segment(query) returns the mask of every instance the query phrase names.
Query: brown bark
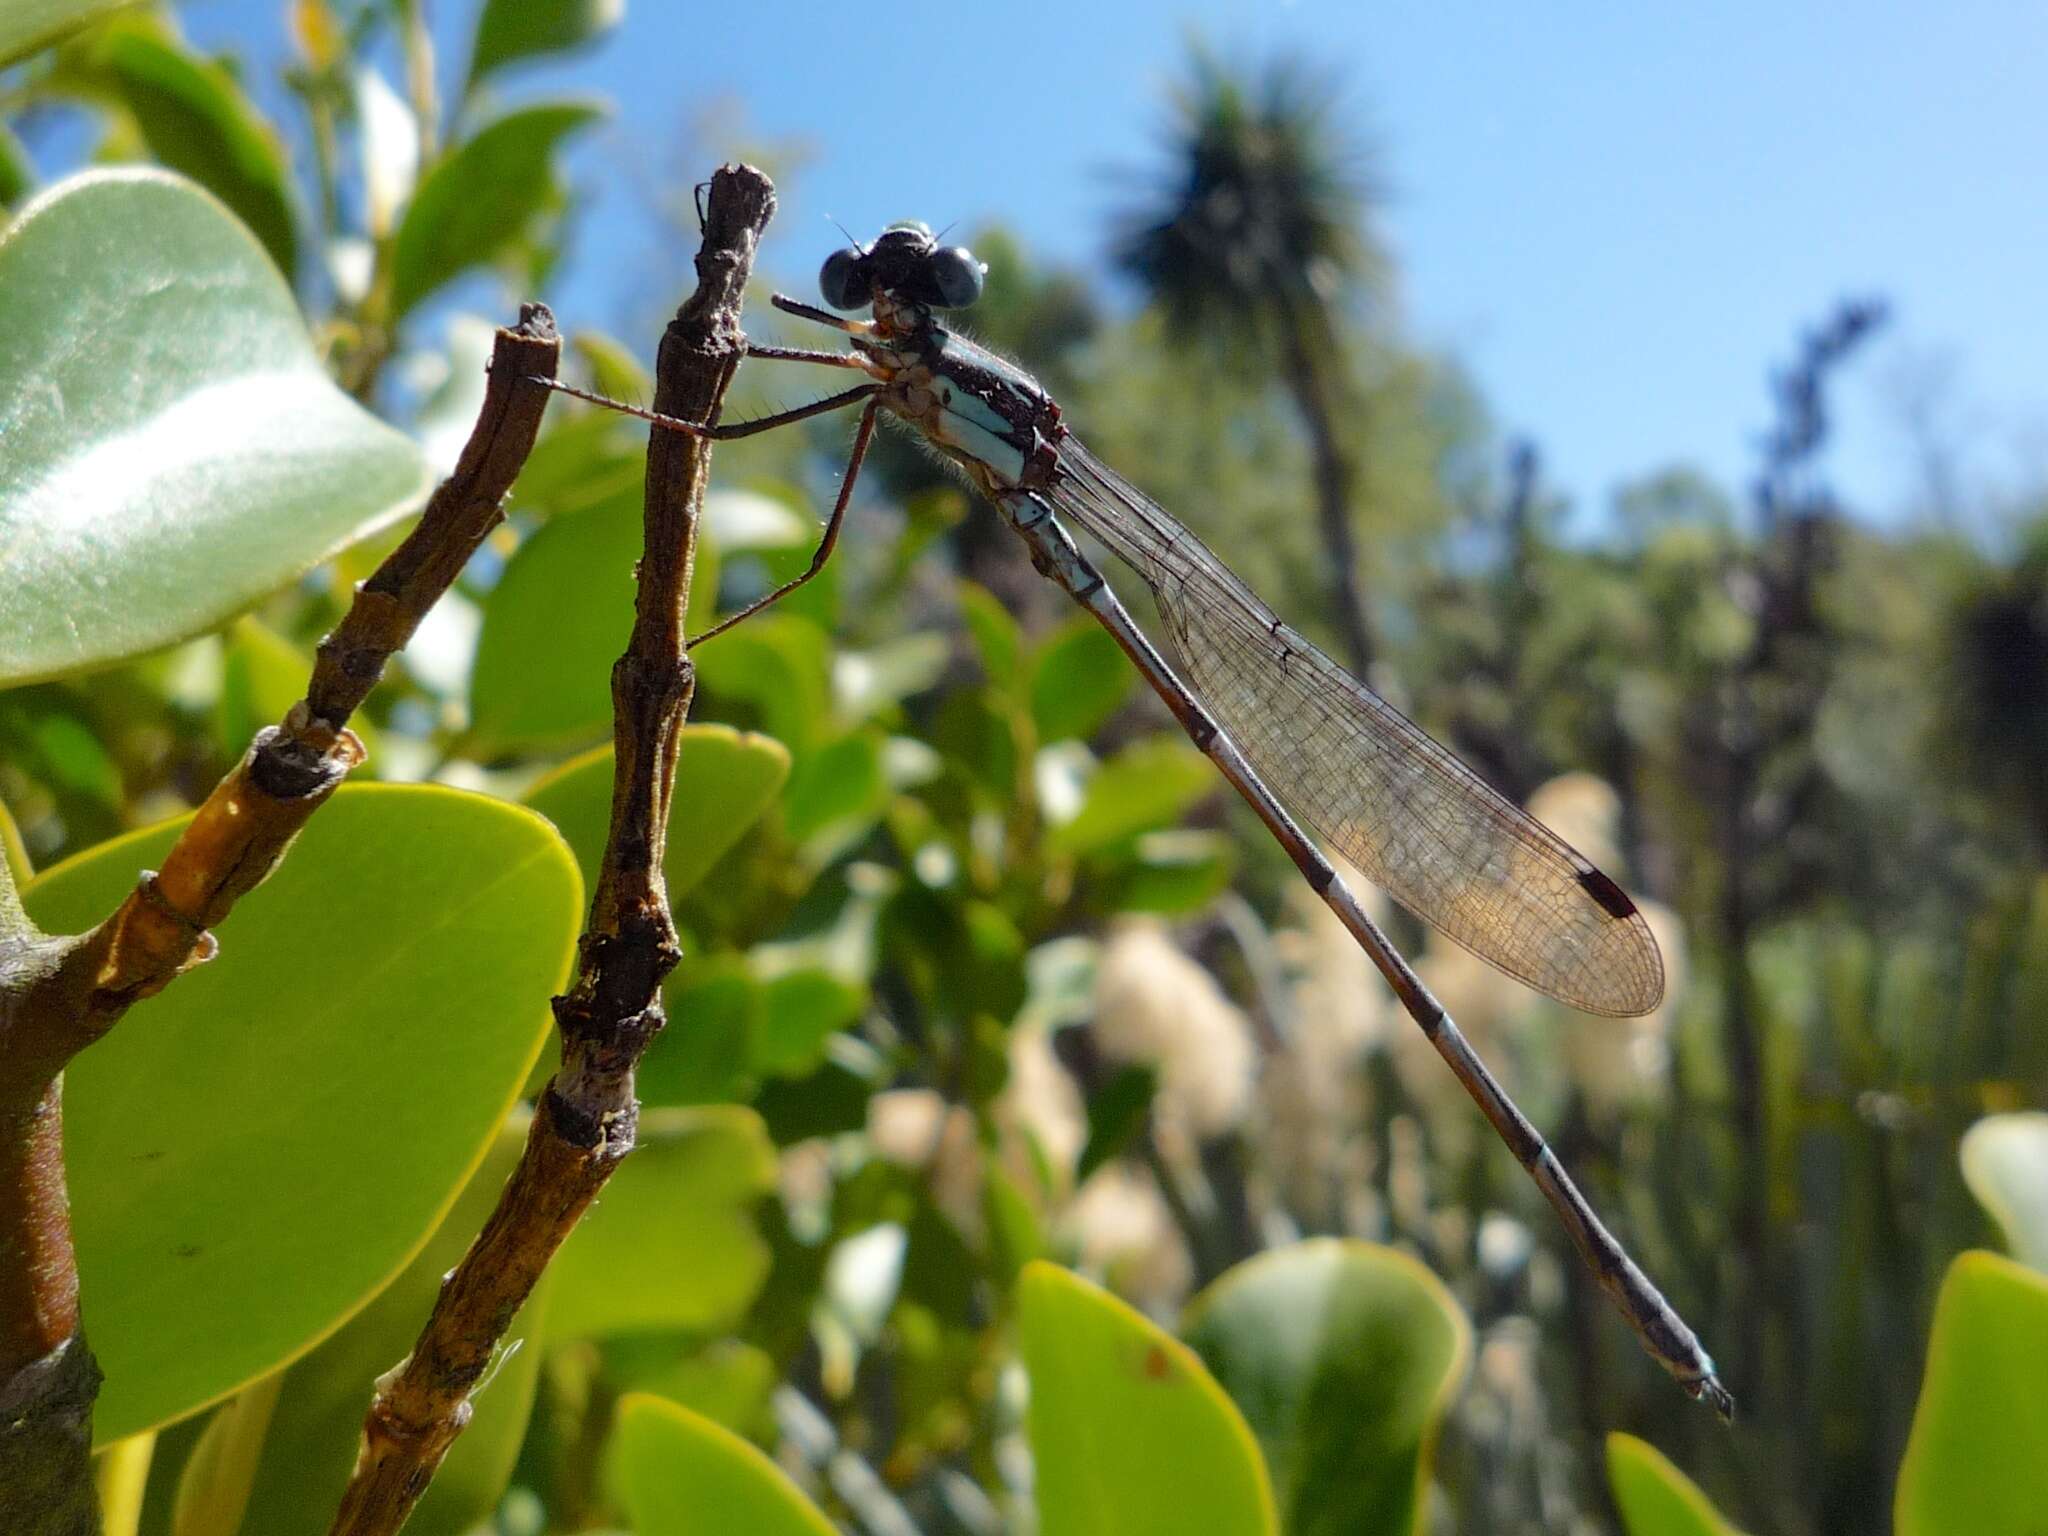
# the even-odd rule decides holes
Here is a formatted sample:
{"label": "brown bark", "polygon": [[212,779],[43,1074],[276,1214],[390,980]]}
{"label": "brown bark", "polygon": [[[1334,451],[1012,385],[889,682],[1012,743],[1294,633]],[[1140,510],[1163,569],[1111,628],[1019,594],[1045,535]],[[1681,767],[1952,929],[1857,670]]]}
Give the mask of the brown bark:
{"label": "brown bark", "polygon": [[[656,433],[649,444],[644,537],[633,635],[613,672],[615,775],[610,828],[574,983],[555,1003],[563,1065],[542,1092],[524,1153],[492,1216],[443,1288],[412,1353],[380,1381],[368,1411],[356,1467],[330,1530],[333,1536],[385,1536],[399,1529],[469,1417],[469,1397],[548,1261],[634,1144],[638,1117],[633,1075],[641,1055],[664,1022],[659,986],[679,957],[660,866],[680,735],[695,685],[683,628],[710,454],[706,441],[679,433]],[[654,410],[689,421],[713,421],[745,345],[738,316],[758,240],[776,205],[771,182],[749,167],[726,167],[711,181],[696,292],[667,328],[658,357]]]}

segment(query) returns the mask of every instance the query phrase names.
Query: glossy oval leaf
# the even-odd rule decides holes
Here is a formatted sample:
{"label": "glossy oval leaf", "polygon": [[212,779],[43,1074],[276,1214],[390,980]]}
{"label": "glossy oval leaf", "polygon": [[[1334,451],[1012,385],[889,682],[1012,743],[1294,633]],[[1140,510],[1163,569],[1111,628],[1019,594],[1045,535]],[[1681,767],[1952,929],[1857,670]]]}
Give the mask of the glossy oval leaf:
{"label": "glossy oval leaf", "polygon": [[[310,822],[279,871],[221,925],[219,958],[142,1003],[66,1072],[66,1144],[82,1290],[90,1298],[92,1339],[106,1376],[94,1427],[104,1443],[186,1415],[303,1354],[363,1306],[413,1258],[476,1167],[537,1054],[549,1021],[547,1002],[566,974],[581,913],[581,886],[568,850],[541,817],[498,801],[431,786],[345,786]],[[50,932],[78,932],[112,909],[143,869],[158,865],[184,819],[103,844],[43,874],[25,894],[31,914]]]}
{"label": "glossy oval leaf", "polygon": [[[772,1190],[775,1173],[774,1149],[757,1114],[737,1105],[645,1111],[640,1120],[638,1144],[611,1178],[601,1198],[555,1258],[548,1325],[550,1337],[565,1338],[660,1330],[710,1330],[735,1323],[766,1278],[770,1252],[755,1223],[754,1206]],[[676,1020],[670,1029],[687,1027],[687,1020]]]}
{"label": "glossy oval leaf", "polygon": [[2026,1112],[1989,1116],[1975,1123],[1963,1137],[1959,1153],[1965,1183],[2002,1229],[2013,1256],[2036,1270],[2048,1273],[2048,1113]]}
{"label": "glossy oval leaf", "polygon": [[[633,621],[637,564],[643,547],[643,494],[638,478],[599,505],[544,524],[518,546],[485,603],[470,680],[470,751],[484,755],[583,746],[610,734],[612,716],[610,671],[627,644]],[[715,597],[716,561],[708,544],[699,543],[691,602],[690,629],[707,628]]]}
{"label": "glossy oval leaf", "polygon": [[0,237],[0,434],[0,613],[0,684],[53,676],[156,648],[219,623],[347,544],[415,508],[429,487],[426,468],[414,444],[361,409],[326,379],[285,283],[248,232],[207,193],[162,171],[120,170],[79,175],[38,197]]}
{"label": "glossy oval leaf", "polygon": [[400,223],[391,256],[391,311],[394,322],[442,285],[470,269],[494,260],[521,240],[532,220],[551,203],[557,179],[551,162],[558,146],[572,133],[598,119],[602,109],[588,102],[557,102],[520,108],[490,122],[435,165],[419,186]]}
{"label": "glossy oval leaf", "polygon": [[[788,750],[772,738],[719,725],[692,725],[681,732],[663,868],[672,901],[688,893],[749,830],[773,801],[790,773]],[[603,747],[576,757],[539,780],[527,793],[527,803],[555,824],[575,854],[587,888],[594,887],[609,826],[614,762],[613,748]]]}
{"label": "glossy oval leaf", "polygon": [[1609,1434],[1606,1444],[1609,1483],[1628,1536],[1740,1536],[1736,1529],[1723,1519],[1704,1494],[1667,1457],[1643,1440],[1620,1432]]}
{"label": "glossy oval leaf", "polygon": [[1895,1536],[2040,1536],[2045,1502],[2043,1469],[2048,1467],[2048,1363],[2048,1278],[1999,1255],[1968,1251],[1952,1263],[1938,1295],[1922,1387],[1898,1481],[1894,1517]]}
{"label": "glossy oval leaf", "polygon": [[120,17],[65,50],[55,82],[111,103],[131,119],[152,159],[212,191],[255,235],[288,280],[297,274],[298,232],[285,146],[225,66],[194,51],[163,16],[137,14]]}
{"label": "glossy oval leaf", "polygon": [[[342,1329],[284,1372],[241,1529],[264,1536],[323,1536],[353,1467],[360,1430],[374,1380],[409,1353],[437,1295],[442,1277],[456,1265],[491,1213],[524,1145],[527,1117],[522,1114],[500,1127],[488,1154],[426,1246],[400,1275]],[[540,1336],[549,1276],[544,1273],[538,1290],[507,1328],[499,1360],[471,1401],[474,1415],[436,1473],[407,1526],[422,1532],[462,1532],[491,1515],[505,1490],[527,1427],[544,1350]]]}
{"label": "glossy oval leaf", "polygon": [[1178,1536],[1251,1536],[1279,1531],[1270,1484],[1256,1443],[1242,1416],[1193,1351],[1102,1289],[1050,1264],[1035,1261],[1025,1266],[1017,1288],[1019,1343],[1030,1380],[1028,1432],[1036,1464],[1036,1486],[1042,1536],[1124,1536],[1137,1531],[1172,1531]]}
{"label": "glossy oval leaf", "polygon": [[838,1536],[837,1529],[763,1452],[720,1425],[673,1402],[642,1392],[623,1397],[610,1447],[613,1479],[637,1536]]}
{"label": "glossy oval leaf", "polygon": [[4,67],[52,45],[103,16],[134,4],[138,0],[10,0],[0,8],[0,67]]}
{"label": "glossy oval leaf", "polygon": [[1238,1264],[1193,1300],[1181,1330],[1243,1412],[1261,1443],[1288,1531],[1298,1536],[1393,1536],[1422,1529],[1431,1456],[1444,1412],[1463,1380],[1471,1355],[1471,1325],[1442,1283],[1415,1260],[1393,1249],[1358,1241],[1319,1239],[1294,1244]]}
{"label": "glossy oval leaf", "polygon": [[466,92],[474,90],[485,77],[510,63],[587,46],[616,25],[624,14],[624,0],[486,0],[477,24]]}

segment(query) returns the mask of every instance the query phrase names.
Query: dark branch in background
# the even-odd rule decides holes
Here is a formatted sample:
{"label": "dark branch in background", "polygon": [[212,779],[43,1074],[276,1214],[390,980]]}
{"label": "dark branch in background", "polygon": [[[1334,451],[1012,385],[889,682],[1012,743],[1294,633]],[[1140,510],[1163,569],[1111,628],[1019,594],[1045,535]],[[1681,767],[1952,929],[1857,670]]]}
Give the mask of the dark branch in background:
{"label": "dark branch in background", "polygon": [[531,377],[553,375],[560,350],[551,315],[539,305],[525,307],[517,330],[499,330],[484,408],[455,472],[431,497],[416,529],[361,589],[342,623],[322,646],[306,696],[278,725],[261,731],[242,760],[215,788],[155,873],[146,873],[115,913],[86,934],[52,938],[27,927],[8,887],[0,909],[0,1526],[15,1536],[66,1536],[97,1529],[89,1458],[91,1413],[99,1377],[80,1330],[76,1271],[63,1169],[59,1074],[72,1057],[107,1033],[129,1008],[216,952],[210,929],[277,867],[298,832],[364,755],[347,722],[397,651],[502,515],[502,501],[534,441],[549,393]]}
{"label": "dark branch in background", "polygon": [[[524,1152],[492,1215],[442,1289],[412,1353],[381,1380],[368,1411],[357,1464],[331,1528],[332,1536],[384,1536],[398,1530],[470,1416],[469,1400],[510,1323],[553,1255],[634,1143],[638,1119],[633,1076],[640,1057],[664,1022],[659,985],[680,958],[661,871],[679,738],[695,686],[683,629],[710,444],[681,433],[655,433],[648,449],[643,550],[633,634],[613,673],[615,772],[610,829],[574,983],[554,1004],[563,1064],[540,1096]],[[654,411],[692,421],[713,421],[745,345],[738,318],[756,247],[776,204],[771,182],[750,167],[726,167],[711,182],[695,293],[668,326],[658,354]]]}
{"label": "dark branch in background", "polygon": [[1768,1298],[1795,1295],[1798,1288],[1772,1235],[1770,1212],[1770,1128],[1761,1009],[1749,956],[1754,934],[1781,907],[1798,858],[1792,833],[1809,819],[1821,779],[1808,745],[1829,679],[1826,621],[1817,601],[1818,583],[1831,562],[1836,507],[1814,469],[1829,430],[1825,391],[1831,377],[1886,318],[1881,301],[1843,302],[1825,325],[1805,335],[1796,364],[1772,380],[1778,416],[1763,446],[1764,461],[1754,492],[1760,522],[1754,553],[1739,559],[1726,576],[1735,600],[1755,624],[1751,645],[1726,673],[1708,724],[1705,799],[1713,807],[1720,868],[1716,919],[1729,973],[1722,989],[1722,1046],[1729,1078],[1731,1128],[1737,1142],[1737,1185],[1731,1220],[1729,1319],[1735,1375],[1766,1390],[1781,1380],[1797,1393],[1798,1370],[1770,1368],[1772,1347],[1798,1354],[1798,1340],[1768,1337],[1766,1319],[1783,1313]]}

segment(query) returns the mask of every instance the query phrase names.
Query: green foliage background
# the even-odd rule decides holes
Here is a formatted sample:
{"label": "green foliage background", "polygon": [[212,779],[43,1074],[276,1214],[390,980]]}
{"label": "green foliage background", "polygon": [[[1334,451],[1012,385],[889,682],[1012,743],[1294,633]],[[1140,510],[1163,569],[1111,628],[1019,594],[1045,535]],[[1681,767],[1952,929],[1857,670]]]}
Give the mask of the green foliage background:
{"label": "green foliage background", "polygon": [[[1674,976],[1666,1009],[1636,1025],[1570,1017],[1395,919],[1426,973],[1720,1361],[1744,1414],[1724,1432],[1639,1356],[1515,1167],[1118,656],[929,457],[888,437],[833,567],[775,612],[705,646],[668,867],[686,952],[642,1080],[649,1141],[516,1330],[523,1342],[417,1530],[820,1530],[812,1505],[867,1531],[1392,1530],[1875,1531],[1935,1529],[1955,1498],[1979,1497],[1971,1531],[2015,1530],[2047,1501],[2041,1280],[1972,1246],[2042,1263],[2039,1118],[2002,1118],[1957,1156],[1974,1122],[2048,1101],[2048,503],[1875,528],[1820,484],[1825,419],[1787,391],[1754,488],[1715,487],[1679,466],[1620,493],[1595,538],[1570,538],[1533,455],[1501,442],[1472,386],[1364,299],[1390,278],[1359,205],[1340,201],[1344,286],[1226,343],[1239,366],[1191,367],[1180,298],[1128,315],[997,228],[964,237],[992,268],[976,334],[1039,372],[1098,451],[1187,518],[1287,615],[1343,654],[1310,401],[1340,397],[1378,686],[1656,905]],[[2,843],[37,870],[82,855],[28,902],[133,878],[123,835],[188,809],[292,698],[316,645],[474,418],[490,325],[547,284],[577,214],[558,154],[604,107],[549,93],[621,9],[597,0],[491,0],[472,39],[433,30],[415,3],[299,4],[294,58],[224,64],[190,50],[165,12],[40,2],[0,27],[0,196],[16,214],[39,196],[38,128],[53,113],[89,113],[97,161],[179,172],[66,185],[0,243],[0,313],[44,315],[0,337],[0,429],[18,428],[78,333],[143,352],[158,393],[85,384],[56,428],[0,465]],[[136,1529],[318,1531],[345,1455],[349,1425],[502,1174],[546,980],[574,933],[575,868],[593,869],[609,787],[607,674],[628,626],[642,431],[616,415],[558,406],[497,534],[367,708],[382,801],[338,800],[256,906],[311,947],[268,955],[287,974],[393,953],[388,1030],[423,998],[472,1050],[464,1081],[370,1055],[351,1094],[308,1092],[305,1057],[267,1030],[234,1031],[243,1071],[275,1077],[277,1186],[351,1169],[348,1116],[418,1124],[373,1234],[337,1217],[326,1237],[368,1268],[304,1317],[224,1318],[119,1422],[157,1435]],[[844,427],[829,423],[720,448],[693,628],[801,569],[835,483]],[[357,814],[405,889],[435,877],[518,908],[456,950],[499,990],[449,983],[373,891],[343,911],[322,895],[321,834]],[[199,481],[131,456],[97,522],[29,515],[175,407],[219,433]],[[95,1050],[73,1091],[207,1093],[126,1042],[175,1025],[184,982]],[[100,1145],[72,1151],[80,1200],[140,1201],[170,1254],[205,1224]],[[194,319],[135,307],[138,255],[217,302],[215,357],[141,345]],[[225,928],[216,1021],[279,1005],[255,915]],[[653,334],[613,339],[562,315],[584,383],[641,399]],[[203,415],[205,388],[261,396],[260,360],[304,394],[272,397],[286,460],[231,451],[260,424]],[[83,1254],[93,1337],[153,1328],[144,1268],[99,1282]],[[1788,356],[1816,395],[1879,315],[1848,305]],[[283,72],[299,116],[267,122],[240,84],[251,68]],[[330,1262],[313,1246],[239,1256],[274,1287]],[[780,381],[746,370],[728,415],[781,403]],[[218,1152],[164,1116],[171,1172]],[[426,780],[541,812],[451,811]],[[1312,335],[1328,377],[1289,376],[1288,336]],[[434,99],[435,50],[470,60],[453,100]],[[96,620],[58,576],[112,596]]]}

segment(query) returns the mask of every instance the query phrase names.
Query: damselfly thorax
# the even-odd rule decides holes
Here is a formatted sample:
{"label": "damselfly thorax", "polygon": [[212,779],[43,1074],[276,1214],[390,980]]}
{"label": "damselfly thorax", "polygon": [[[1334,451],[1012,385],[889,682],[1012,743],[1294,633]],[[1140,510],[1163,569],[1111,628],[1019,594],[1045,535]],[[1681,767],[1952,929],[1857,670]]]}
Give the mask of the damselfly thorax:
{"label": "damselfly thorax", "polygon": [[852,336],[852,346],[868,361],[870,374],[884,385],[878,403],[917,429],[993,500],[1009,492],[1049,488],[1059,473],[1059,444],[1069,435],[1058,405],[1027,373],[944,326],[922,306],[899,304],[879,307],[872,331]]}

